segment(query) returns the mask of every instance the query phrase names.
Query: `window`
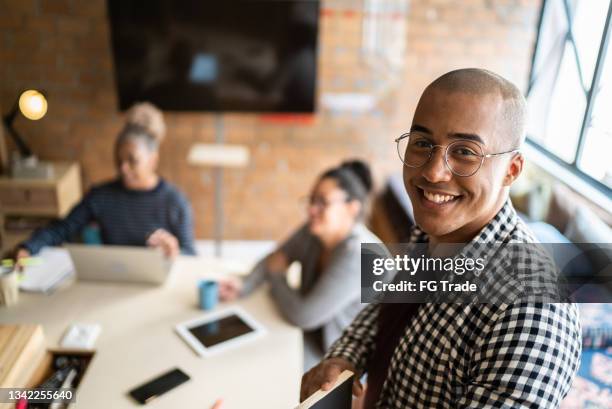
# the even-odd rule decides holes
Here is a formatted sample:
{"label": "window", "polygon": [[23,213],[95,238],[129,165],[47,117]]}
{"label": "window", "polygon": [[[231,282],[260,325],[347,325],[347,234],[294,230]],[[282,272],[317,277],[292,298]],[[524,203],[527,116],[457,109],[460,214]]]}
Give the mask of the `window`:
{"label": "window", "polygon": [[609,196],[612,192],[612,51],[611,28],[612,0],[544,0],[540,20],[527,94],[529,117],[527,133],[529,142],[603,191]]}

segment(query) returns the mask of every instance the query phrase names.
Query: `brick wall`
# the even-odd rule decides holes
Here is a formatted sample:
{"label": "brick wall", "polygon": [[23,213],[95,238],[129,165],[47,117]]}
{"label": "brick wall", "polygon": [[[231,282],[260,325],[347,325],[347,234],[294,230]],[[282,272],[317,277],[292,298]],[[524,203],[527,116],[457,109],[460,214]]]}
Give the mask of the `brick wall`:
{"label": "brick wall", "polygon": [[[304,216],[297,200],[307,194],[317,173],[347,157],[363,157],[370,161],[380,186],[386,174],[402,170],[392,142],[393,138],[409,127],[415,105],[422,90],[433,78],[451,69],[469,66],[489,68],[505,76],[525,88],[540,3],[536,0],[411,0],[405,17],[407,46],[403,67],[393,78],[391,89],[381,93],[378,105],[370,113],[339,112],[323,109],[308,123],[279,123],[257,115],[235,114],[223,116],[226,142],[246,144],[250,148],[253,159],[247,169],[226,171],[223,179],[225,192],[225,234],[226,238],[275,239],[287,234]],[[36,123],[19,118],[15,124],[38,155],[43,159],[78,160],[82,165],[85,187],[113,176],[112,149],[114,138],[122,123],[122,115],[118,112],[105,2],[101,0],[0,0],[0,110],[5,114],[22,88],[38,88],[47,91],[50,107],[47,116]],[[361,0],[323,0],[321,13],[318,93],[320,97],[330,92],[371,92],[381,82],[379,68],[366,63],[361,52],[362,19]],[[211,170],[192,168],[184,162],[191,143],[214,141],[215,117],[202,113],[167,114],[169,134],[162,148],[161,173],[184,191],[191,200],[196,218],[196,237],[211,237],[213,228],[213,174]]]}

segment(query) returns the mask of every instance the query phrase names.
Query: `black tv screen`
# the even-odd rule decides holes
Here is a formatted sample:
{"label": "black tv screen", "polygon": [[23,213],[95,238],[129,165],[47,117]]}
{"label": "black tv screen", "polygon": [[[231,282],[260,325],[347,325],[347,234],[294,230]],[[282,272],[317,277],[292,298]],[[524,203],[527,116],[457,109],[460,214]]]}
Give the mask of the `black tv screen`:
{"label": "black tv screen", "polygon": [[309,113],[315,110],[316,63],[319,7],[319,1],[256,0],[108,0],[108,6],[116,80],[120,109],[125,110],[135,102],[150,101],[166,111],[216,111]]}

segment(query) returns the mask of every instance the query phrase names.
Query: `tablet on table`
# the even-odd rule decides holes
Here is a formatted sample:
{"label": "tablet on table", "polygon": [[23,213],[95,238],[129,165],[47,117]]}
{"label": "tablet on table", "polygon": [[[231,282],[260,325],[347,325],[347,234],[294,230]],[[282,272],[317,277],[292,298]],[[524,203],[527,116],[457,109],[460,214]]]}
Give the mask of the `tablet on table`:
{"label": "tablet on table", "polygon": [[176,330],[178,333],[193,350],[202,357],[210,356],[241,345],[245,343],[260,337],[266,332],[263,326],[256,321],[243,310],[237,307],[233,307],[220,311],[211,312],[203,316],[177,325]]}

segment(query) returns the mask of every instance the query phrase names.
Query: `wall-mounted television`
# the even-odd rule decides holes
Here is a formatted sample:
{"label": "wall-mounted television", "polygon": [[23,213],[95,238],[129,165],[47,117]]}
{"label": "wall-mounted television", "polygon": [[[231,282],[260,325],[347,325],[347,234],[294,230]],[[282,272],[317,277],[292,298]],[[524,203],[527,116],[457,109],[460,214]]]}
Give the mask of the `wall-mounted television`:
{"label": "wall-mounted television", "polygon": [[307,113],[315,111],[319,1],[268,0],[107,0],[119,107],[122,111],[137,101],[150,101],[164,110],[175,111],[215,111]]}

